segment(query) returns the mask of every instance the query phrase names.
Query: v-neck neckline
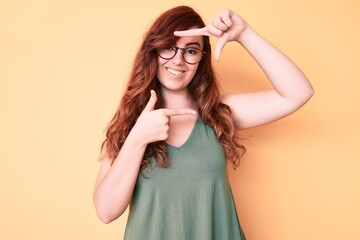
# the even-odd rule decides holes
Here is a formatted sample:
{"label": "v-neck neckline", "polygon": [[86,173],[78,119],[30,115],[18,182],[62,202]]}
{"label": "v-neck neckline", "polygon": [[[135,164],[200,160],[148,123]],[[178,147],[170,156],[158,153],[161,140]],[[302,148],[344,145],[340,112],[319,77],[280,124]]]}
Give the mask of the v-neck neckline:
{"label": "v-neck neckline", "polygon": [[199,115],[198,113],[193,127],[189,136],[185,142],[179,146],[174,146],[166,142],[166,145],[171,148],[178,150],[180,150],[184,148],[190,141],[194,133],[200,119]]}

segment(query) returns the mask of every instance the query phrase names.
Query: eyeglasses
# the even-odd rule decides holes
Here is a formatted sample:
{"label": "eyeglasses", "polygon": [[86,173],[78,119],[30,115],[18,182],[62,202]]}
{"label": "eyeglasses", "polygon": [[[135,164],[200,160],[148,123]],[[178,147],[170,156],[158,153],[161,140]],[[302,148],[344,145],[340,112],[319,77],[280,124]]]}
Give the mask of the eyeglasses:
{"label": "eyeglasses", "polygon": [[207,53],[205,52],[200,49],[195,47],[181,48],[178,47],[174,45],[175,46],[171,46],[164,48],[157,49],[157,52],[160,57],[164,59],[169,60],[171,59],[177,54],[178,50],[182,50],[182,56],[185,62],[189,64],[196,64],[202,60],[203,55]]}

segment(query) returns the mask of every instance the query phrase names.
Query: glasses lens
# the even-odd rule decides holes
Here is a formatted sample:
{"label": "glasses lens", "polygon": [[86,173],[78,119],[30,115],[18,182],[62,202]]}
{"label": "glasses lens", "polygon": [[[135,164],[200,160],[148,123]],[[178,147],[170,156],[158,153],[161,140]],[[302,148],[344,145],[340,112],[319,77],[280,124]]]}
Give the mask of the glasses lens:
{"label": "glasses lens", "polygon": [[174,57],[176,53],[176,48],[173,46],[169,46],[169,47],[158,49],[158,53],[160,56],[161,57],[165,59],[170,59]]}
{"label": "glasses lens", "polygon": [[186,48],[183,53],[184,59],[187,62],[191,64],[194,64],[200,62],[202,57],[202,53],[200,49],[194,48]]}

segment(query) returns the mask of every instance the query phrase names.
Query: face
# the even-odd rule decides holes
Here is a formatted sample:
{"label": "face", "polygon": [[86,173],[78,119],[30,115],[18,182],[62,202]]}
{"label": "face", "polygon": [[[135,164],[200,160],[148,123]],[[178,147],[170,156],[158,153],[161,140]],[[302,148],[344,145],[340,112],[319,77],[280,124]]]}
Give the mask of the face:
{"label": "face", "polygon": [[[167,60],[162,58],[158,56],[158,62],[157,77],[161,84],[163,91],[180,92],[187,91],[187,87],[193,78],[197,70],[199,63],[193,64],[186,63],[183,57],[183,50],[179,49],[176,54],[172,59]],[[193,47],[201,49],[203,48],[203,38],[200,36],[193,36],[191,37],[180,37],[175,45],[180,48]]]}

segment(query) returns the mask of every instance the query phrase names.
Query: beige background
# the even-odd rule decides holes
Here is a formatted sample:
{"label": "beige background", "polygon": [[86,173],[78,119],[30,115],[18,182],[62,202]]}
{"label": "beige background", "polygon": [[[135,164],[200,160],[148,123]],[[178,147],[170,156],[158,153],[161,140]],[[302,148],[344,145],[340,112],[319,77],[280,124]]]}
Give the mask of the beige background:
{"label": "beige background", "polygon": [[[135,53],[144,33],[154,18],[166,9],[181,4],[191,4],[208,21],[218,12],[227,6],[241,15],[260,33],[281,49],[299,65],[311,80],[316,92],[310,102],[296,113],[280,121],[243,132],[251,140],[246,144],[248,151],[244,163],[236,172],[230,170],[233,190],[241,223],[249,240],[359,239],[360,198],[359,109],[360,94],[359,43],[360,3],[354,0],[250,1],[164,1],[84,1],[6,0],[0,2],[0,228],[0,239],[49,239],[53,240],[76,239],[122,239],[127,213],[108,226],[97,219],[92,203],[92,190],[99,165],[97,159],[105,128],[115,111]],[[232,43],[225,46],[220,63],[214,64],[225,93],[254,91],[270,87],[261,70],[239,45]]]}

